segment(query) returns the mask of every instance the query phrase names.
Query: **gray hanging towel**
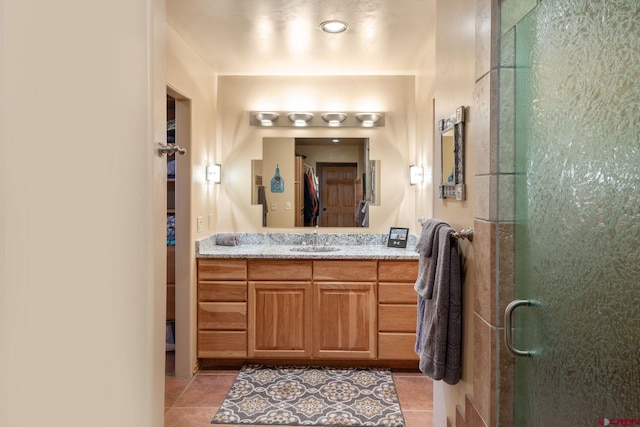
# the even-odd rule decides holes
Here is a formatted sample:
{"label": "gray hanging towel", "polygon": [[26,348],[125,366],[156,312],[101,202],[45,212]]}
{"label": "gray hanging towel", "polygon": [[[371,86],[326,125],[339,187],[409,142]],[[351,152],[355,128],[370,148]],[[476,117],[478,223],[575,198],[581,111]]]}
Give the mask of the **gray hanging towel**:
{"label": "gray hanging towel", "polygon": [[438,229],[438,253],[436,261],[436,271],[431,299],[419,298],[419,303],[424,311],[420,334],[417,338],[420,347],[416,346],[420,358],[419,369],[428,376],[435,380],[440,380],[453,385],[460,381],[461,377],[462,357],[461,353],[462,333],[462,282],[460,261],[456,241],[452,242],[453,229],[446,225],[441,225]]}

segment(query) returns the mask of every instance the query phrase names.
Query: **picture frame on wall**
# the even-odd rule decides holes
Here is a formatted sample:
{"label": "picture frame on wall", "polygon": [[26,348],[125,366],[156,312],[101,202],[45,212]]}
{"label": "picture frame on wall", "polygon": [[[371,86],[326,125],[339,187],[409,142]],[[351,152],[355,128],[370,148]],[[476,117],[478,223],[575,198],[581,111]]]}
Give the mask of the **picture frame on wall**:
{"label": "picture frame on wall", "polygon": [[390,229],[387,245],[388,247],[401,248],[406,248],[408,238],[409,230],[408,228],[392,227]]}

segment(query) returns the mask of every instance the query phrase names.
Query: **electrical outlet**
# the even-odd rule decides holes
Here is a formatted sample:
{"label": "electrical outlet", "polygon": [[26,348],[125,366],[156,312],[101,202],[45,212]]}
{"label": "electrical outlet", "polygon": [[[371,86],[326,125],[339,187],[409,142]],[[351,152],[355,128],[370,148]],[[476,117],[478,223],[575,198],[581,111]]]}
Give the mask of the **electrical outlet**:
{"label": "electrical outlet", "polygon": [[271,210],[273,211],[277,210],[277,204],[274,200],[271,204]]}
{"label": "electrical outlet", "polygon": [[203,218],[204,217],[200,216],[198,217],[197,218],[197,232],[202,232],[203,226]]}

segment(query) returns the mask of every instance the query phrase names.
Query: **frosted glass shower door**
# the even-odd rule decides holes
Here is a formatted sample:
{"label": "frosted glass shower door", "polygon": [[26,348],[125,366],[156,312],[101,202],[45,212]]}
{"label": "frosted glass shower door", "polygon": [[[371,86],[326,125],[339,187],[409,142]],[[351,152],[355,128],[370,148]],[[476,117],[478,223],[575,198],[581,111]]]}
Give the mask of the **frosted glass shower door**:
{"label": "frosted glass shower door", "polygon": [[516,298],[533,301],[534,305],[515,309],[514,346],[532,353],[531,357],[516,357],[516,426],[590,426],[623,424],[633,420],[640,424],[640,0],[544,0],[515,26],[516,228]]}

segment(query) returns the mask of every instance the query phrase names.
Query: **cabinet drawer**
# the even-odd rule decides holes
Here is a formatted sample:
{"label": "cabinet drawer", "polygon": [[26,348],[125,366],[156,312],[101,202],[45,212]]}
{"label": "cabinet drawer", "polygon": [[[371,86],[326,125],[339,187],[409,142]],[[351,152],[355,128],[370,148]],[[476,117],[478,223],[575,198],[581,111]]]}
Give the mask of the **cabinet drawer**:
{"label": "cabinet drawer", "polygon": [[379,303],[401,303],[416,304],[417,300],[417,293],[415,292],[413,283],[379,283]]}
{"label": "cabinet drawer", "polygon": [[212,282],[200,281],[198,285],[198,301],[245,302],[247,301],[247,286],[246,282],[220,281]]}
{"label": "cabinet drawer", "polygon": [[375,281],[377,278],[377,271],[376,273],[377,262],[370,260],[317,260],[313,262],[313,280],[343,281]]}
{"label": "cabinet drawer", "polygon": [[247,276],[247,271],[246,260],[228,259],[202,259],[198,259],[198,280],[246,280]]}
{"label": "cabinet drawer", "polygon": [[253,259],[249,261],[249,280],[311,280],[312,276],[312,260],[267,260]]}
{"label": "cabinet drawer", "polygon": [[388,332],[414,332],[415,334],[417,319],[417,309],[416,305],[382,304],[380,304],[378,308],[378,330]]}
{"label": "cabinet drawer", "polygon": [[416,281],[418,273],[418,260],[414,261],[380,261],[378,269],[378,278],[380,281],[403,282]]}
{"label": "cabinet drawer", "polygon": [[383,360],[419,360],[419,356],[415,353],[416,333],[381,333],[378,334],[378,359]]}
{"label": "cabinet drawer", "polygon": [[246,330],[247,322],[247,304],[243,302],[200,302],[198,305],[198,329],[241,330]]}
{"label": "cabinet drawer", "polygon": [[244,331],[198,331],[198,357],[203,358],[234,358],[236,357],[243,358],[247,357],[247,333]]}

